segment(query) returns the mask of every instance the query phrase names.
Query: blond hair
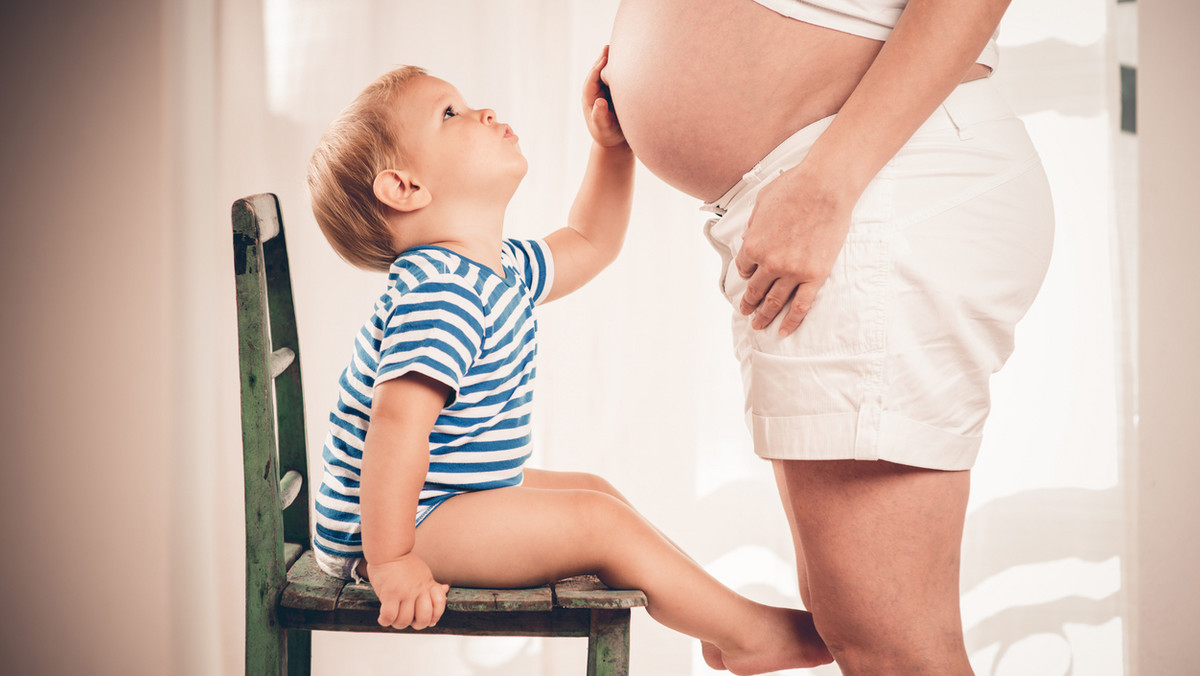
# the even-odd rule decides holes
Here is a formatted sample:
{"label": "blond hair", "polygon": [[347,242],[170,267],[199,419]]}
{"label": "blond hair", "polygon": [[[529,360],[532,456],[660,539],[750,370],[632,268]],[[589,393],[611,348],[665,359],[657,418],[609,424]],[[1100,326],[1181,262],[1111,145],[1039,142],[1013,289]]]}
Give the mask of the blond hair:
{"label": "blond hair", "polygon": [[404,84],[414,77],[428,74],[422,68],[406,66],[387,72],[367,86],[324,132],[310,160],[307,181],[313,212],[319,226],[332,247],[344,260],[356,266],[371,270],[387,271],[398,254],[388,226],[387,217],[389,209],[374,194],[374,180],[379,172],[396,166],[400,159],[400,149],[391,109]]}

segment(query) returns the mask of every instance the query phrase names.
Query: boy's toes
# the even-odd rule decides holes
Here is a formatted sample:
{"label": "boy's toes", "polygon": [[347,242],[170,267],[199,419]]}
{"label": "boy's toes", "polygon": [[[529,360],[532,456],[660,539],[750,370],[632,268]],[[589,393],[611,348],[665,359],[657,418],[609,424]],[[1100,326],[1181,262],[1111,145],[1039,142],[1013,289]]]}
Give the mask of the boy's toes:
{"label": "boy's toes", "polygon": [[701,641],[703,658],[708,666],[715,670],[728,670],[724,663],[723,656],[720,650],[714,645],[705,641]]}

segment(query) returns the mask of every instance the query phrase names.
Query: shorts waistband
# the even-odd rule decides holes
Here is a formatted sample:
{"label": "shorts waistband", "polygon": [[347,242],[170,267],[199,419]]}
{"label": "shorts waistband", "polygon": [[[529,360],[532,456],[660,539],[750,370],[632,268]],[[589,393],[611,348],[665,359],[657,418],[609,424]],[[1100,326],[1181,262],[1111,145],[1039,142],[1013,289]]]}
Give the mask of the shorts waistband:
{"label": "shorts waistband", "polygon": [[[960,139],[966,140],[972,137],[970,126],[989,121],[1011,118],[1014,114],[991,78],[987,77],[960,84],[917,130],[909,140],[916,140],[925,135],[955,130]],[[760,183],[773,174],[778,174],[799,163],[814,143],[837,116],[830,115],[802,128],[786,139],[764,157],[731,188],[717,200],[703,204],[700,209],[722,216],[735,199],[749,188]]]}

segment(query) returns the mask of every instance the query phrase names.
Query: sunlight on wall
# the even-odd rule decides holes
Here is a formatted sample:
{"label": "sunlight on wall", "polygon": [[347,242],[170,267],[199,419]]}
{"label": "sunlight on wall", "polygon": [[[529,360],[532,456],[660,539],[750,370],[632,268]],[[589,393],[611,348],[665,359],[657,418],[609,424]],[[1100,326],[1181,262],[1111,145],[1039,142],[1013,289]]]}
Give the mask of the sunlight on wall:
{"label": "sunlight on wall", "polygon": [[1109,109],[1110,70],[1116,71],[1108,51],[1107,4],[1093,0],[1058,3],[1014,3],[1001,30],[1001,63],[996,77],[1027,126],[1042,156],[1054,194],[1057,221],[1054,257],[1041,294],[1017,332],[1017,348],[1008,365],[993,380],[993,410],[976,470],[964,541],[963,618],[972,663],[978,674],[1119,674],[1123,672],[1121,556],[1124,548],[1120,437],[1121,370],[1117,340],[1122,333],[1116,291],[1121,260],[1113,235],[1112,144],[1116,123]]}

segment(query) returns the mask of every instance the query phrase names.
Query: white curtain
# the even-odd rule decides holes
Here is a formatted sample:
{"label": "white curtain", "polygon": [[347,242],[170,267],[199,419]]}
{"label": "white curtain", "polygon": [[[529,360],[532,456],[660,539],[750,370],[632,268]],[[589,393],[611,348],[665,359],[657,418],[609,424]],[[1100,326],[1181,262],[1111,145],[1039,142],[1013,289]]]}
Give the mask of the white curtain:
{"label": "white curtain", "polygon": [[[413,1],[339,0],[204,0],[177,5],[170,28],[178,52],[168,67],[178,80],[176,121],[189,149],[180,190],[195,208],[178,237],[191,254],[183,264],[194,360],[187,369],[193,453],[177,461],[176,484],[198,504],[179,497],[178,517],[195,535],[171,543],[179,561],[200,549],[209,561],[185,572],[196,583],[179,592],[178,673],[240,673],[242,656],[241,470],[235,453],[199,453],[199,448],[238,448],[233,295],[228,273],[228,205],[238,196],[267,190],[279,194],[288,231],[303,360],[311,469],[318,470],[327,412],[354,333],[382,287],[382,276],[357,271],[334,256],[312,221],[303,185],[307,157],[327,122],[373,77],[399,64],[416,64],[457,85],[471,105],[491,107],[519,133],[531,167],[509,210],[509,234],[539,237],[562,224],[584,167],[589,142],[577,101],[582,78],[609,35],[617,0]],[[1105,0],[1015,1],[1002,29],[999,81],[1028,125],[1050,174],[1058,216],[1056,252],[1043,292],[1018,332],[1016,353],[993,382],[994,409],[976,471],[964,545],[963,604],[969,651],[978,674],[1117,674],[1122,672],[1122,488],[1120,434],[1123,327],[1115,282],[1121,272],[1110,195],[1112,164],[1108,6]],[[542,309],[534,466],[597,472],[611,480],[655,523],[729,586],[762,602],[799,605],[791,543],[768,466],[753,455],[742,420],[741,388],[729,345],[727,307],[716,291],[717,257],[703,240],[698,205],[640,170],[629,240],[619,260],[587,289]],[[314,641],[315,674],[560,675],[581,671],[586,647],[580,640],[383,636],[318,634]],[[638,611],[633,628],[633,674],[707,674],[695,641],[666,630]]]}

